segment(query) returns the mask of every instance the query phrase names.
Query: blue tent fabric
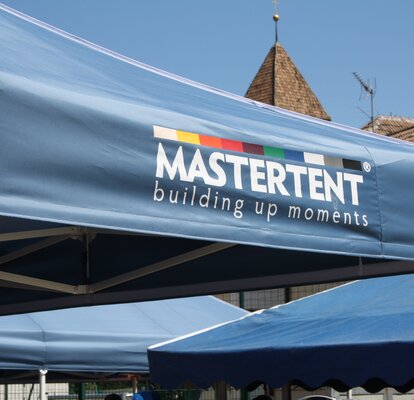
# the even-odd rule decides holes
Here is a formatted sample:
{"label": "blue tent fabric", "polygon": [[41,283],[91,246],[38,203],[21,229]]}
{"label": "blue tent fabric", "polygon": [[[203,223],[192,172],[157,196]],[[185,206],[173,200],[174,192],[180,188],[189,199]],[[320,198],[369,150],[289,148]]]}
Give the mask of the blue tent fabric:
{"label": "blue tent fabric", "polygon": [[414,271],[414,239],[412,205],[414,200],[413,145],[282,110],[183,79],[102,48],[0,4],[0,172],[0,253],[4,270],[0,271],[0,314],[19,313],[50,308],[144,300],[290,285]]}
{"label": "blue tent fabric", "polygon": [[78,372],[149,373],[146,350],[148,346],[162,340],[166,340],[238,318],[248,312],[210,296],[164,300],[148,302],[85,307],[0,317],[0,369],[10,375],[10,371],[34,371],[45,369],[51,372],[62,372],[69,371]]}
{"label": "blue tent fabric", "polygon": [[311,389],[323,386],[331,386],[341,391],[360,386],[374,392],[385,387],[393,387],[405,392],[414,386],[414,275],[404,275],[358,281],[280,306],[250,315],[241,319],[187,338],[173,340],[169,343],[152,346],[148,351],[152,379],[166,387],[176,387],[185,381],[191,381],[204,389],[215,382],[223,380],[236,387],[244,387],[254,382],[264,382],[273,387],[281,387],[289,382]]}
{"label": "blue tent fabric", "polygon": [[[413,235],[407,215],[394,212],[411,203],[413,145],[396,141],[260,105],[235,96],[228,96],[173,77],[138,63],[124,62],[103,52],[9,13],[1,9],[2,57],[0,67],[2,82],[2,167],[4,183],[0,198],[1,214],[61,223],[75,223],[81,225],[250,244],[413,259]],[[302,162],[289,161],[291,173],[287,172],[283,160],[278,159],[283,167],[271,165],[275,176],[288,174],[285,182],[270,188],[277,193],[265,195],[264,166],[254,158],[257,183],[243,167],[240,183],[232,182],[237,167],[211,165],[210,178],[202,178],[204,166],[197,162],[194,180],[178,172],[172,180],[156,176],[161,145],[171,165],[179,147],[174,141],[157,138],[153,127],[163,127],[272,148],[280,148]],[[178,190],[181,204],[186,186],[189,198],[193,193],[191,185],[203,193],[210,187],[210,204],[217,190],[220,206],[222,198],[220,191],[231,199],[231,212],[224,213],[205,206],[200,194],[194,193],[199,205],[170,204],[168,190]],[[289,223],[287,215],[273,216],[282,220],[268,220],[276,210],[268,207],[260,219],[250,207],[243,206],[243,217],[238,218],[235,202],[240,199],[252,205],[258,200],[289,210],[289,204],[303,208],[300,220]],[[338,187],[328,193],[332,201],[324,201],[322,172],[328,174]],[[330,215],[328,223],[317,223],[317,215],[305,214],[308,207],[316,214],[319,208],[339,213],[337,217]],[[195,149],[194,144],[182,142],[188,173]],[[353,160],[360,164],[357,170],[330,166],[329,156],[333,164]],[[208,169],[211,146],[198,147]],[[304,169],[322,165],[324,170],[310,171],[316,178],[309,179],[309,172]],[[226,175],[227,182],[224,186],[214,175]],[[301,193],[292,186],[303,180]],[[247,160],[232,160],[232,165],[243,165]],[[253,166],[253,153],[244,152]],[[338,184],[336,173],[342,173]],[[343,192],[337,199],[333,193]],[[23,151],[25,157],[15,157]],[[343,212],[352,214],[350,220]]]}

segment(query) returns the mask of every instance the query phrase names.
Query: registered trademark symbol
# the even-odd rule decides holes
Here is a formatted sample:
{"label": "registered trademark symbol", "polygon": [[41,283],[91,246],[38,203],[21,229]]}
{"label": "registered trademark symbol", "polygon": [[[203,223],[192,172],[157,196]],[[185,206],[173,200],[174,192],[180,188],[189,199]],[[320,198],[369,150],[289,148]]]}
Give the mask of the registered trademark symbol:
{"label": "registered trademark symbol", "polygon": [[370,172],[371,170],[371,166],[368,162],[364,162],[363,165],[363,167],[366,172]]}

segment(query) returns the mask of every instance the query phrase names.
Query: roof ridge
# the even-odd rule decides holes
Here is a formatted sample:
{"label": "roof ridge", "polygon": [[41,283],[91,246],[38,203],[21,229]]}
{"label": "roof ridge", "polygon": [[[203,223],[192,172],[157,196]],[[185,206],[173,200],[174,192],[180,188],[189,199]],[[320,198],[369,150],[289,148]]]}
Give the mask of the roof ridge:
{"label": "roof ridge", "polygon": [[383,115],[379,115],[374,118],[373,122],[370,121],[361,128],[364,130],[371,130],[373,126],[375,132],[379,133],[383,135],[404,140],[409,141],[414,141],[414,118],[410,117],[398,116],[391,115],[389,116]]}

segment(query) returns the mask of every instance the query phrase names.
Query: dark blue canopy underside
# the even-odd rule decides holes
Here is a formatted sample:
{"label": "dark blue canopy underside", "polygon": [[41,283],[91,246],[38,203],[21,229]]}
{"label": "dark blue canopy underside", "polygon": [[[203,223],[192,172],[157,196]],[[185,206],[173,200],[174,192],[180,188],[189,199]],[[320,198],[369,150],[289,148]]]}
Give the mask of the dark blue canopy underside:
{"label": "dark blue canopy underside", "polygon": [[393,387],[404,393],[414,387],[414,275],[377,278],[355,282],[255,314],[196,335],[150,349],[149,356],[151,375],[154,380],[166,387],[177,387],[185,381],[190,381],[203,388],[208,387],[213,383],[223,380],[236,387],[245,387],[255,382],[264,382],[273,387],[280,387],[290,382],[312,390],[327,385],[341,392],[354,387],[363,387],[372,393],[386,387]]}
{"label": "dark blue canopy underside", "polygon": [[0,314],[82,305],[144,300],[274,287],[414,271],[414,222],[411,207],[414,201],[413,145],[296,114],[200,85],[158,70],[81,40],[0,5],[0,233]]}

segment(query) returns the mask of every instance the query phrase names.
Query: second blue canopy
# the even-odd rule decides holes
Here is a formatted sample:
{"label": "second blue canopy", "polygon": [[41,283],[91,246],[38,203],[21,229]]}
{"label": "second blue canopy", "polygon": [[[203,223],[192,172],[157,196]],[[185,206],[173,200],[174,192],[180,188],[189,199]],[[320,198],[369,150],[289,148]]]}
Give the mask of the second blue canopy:
{"label": "second blue canopy", "polygon": [[353,282],[331,290],[248,316],[238,320],[193,336],[150,348],[149,355],[151,377],[165,387],[176,387],[185,381],[191,381],[204,389],[213,383],[223,380],[236,387],[244,387],[253,382],[264,382],[274,387],[280,387],[290,382],[311,389],[329,385],[340,391],[361,386],[372,392],[390,386],[405,392],[414,386],[414,274]]}

